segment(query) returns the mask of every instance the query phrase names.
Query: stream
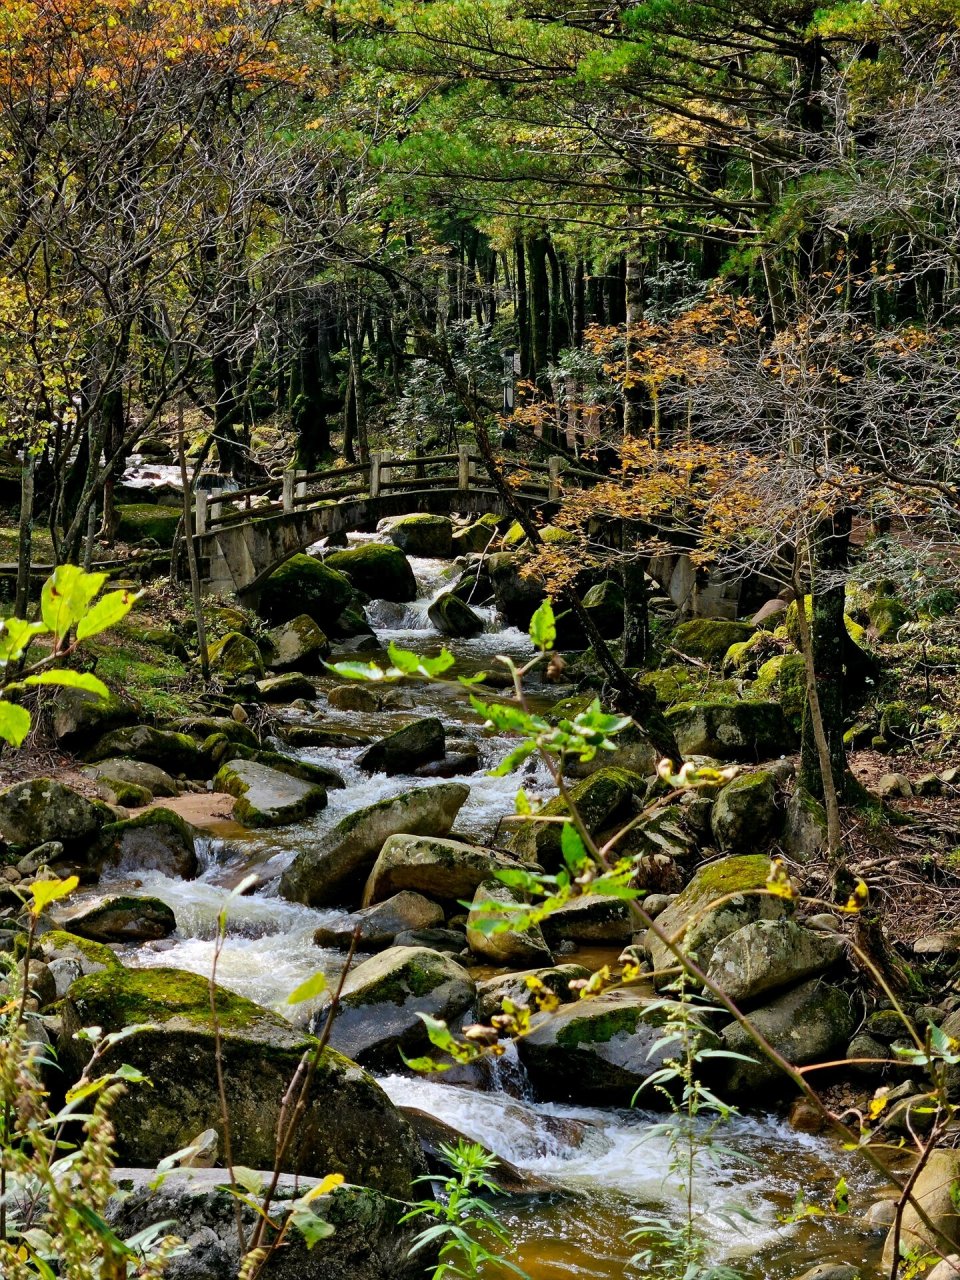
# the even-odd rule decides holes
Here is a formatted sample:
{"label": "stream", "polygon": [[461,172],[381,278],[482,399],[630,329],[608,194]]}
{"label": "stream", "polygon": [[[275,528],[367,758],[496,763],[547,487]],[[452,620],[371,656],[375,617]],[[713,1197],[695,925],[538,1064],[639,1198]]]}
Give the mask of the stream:
{"label": "stream", "polygon": [[[636,1248],[623,1239],[637,1211],[658,1211],[680,1223],[687,1193],[670,1170],[670,1149],[661,1131],[664,1113],[545,1104],[533,1099],[514,1052],[498,1065],[490,1092],[430,1079],[391,1074],[380,1082],[396,1104],[419,1108],[453,1125],[511,1163],[549,1182],[557,1191],[503,1200],[501,1214],[519,1243],[514,1261],[534,1280],[570,1277],[611,1280],[646,1274],[628,1263]],[[173,966],[209,975],[217,917],[230,890],[252,869],[263,883],[254,894],[230,902],[228,940],[219,962],[218,979],[226,987],[291,1017],[286,995],[319,968],[334,977],[343,963],[343,953],[315,948],[311,936],[318,925],[342,918],[343,911],[312,909],[287,902],[276,895],[276,878],[304,843],[314,840],[350,812],[423,781],[362,773],[354,764],[358,749],[301,749],[299,756],[339,769],[348,785],[329,792],[329,808],[304,823],[265,832],[248,832],[230,824],[198,843],[203,868],[198,880],[182,881],[147,872],[133,889],[160,897],[174,909],[179,927],[171,939],[129,950],[123,962],[143,966]],[[822,1261],[851,1262],[870,1271],[878,1265],[883,1238],[862,1233],[857,1221],[878,1191],[862,1163],[831,1141],[799,1134],[775,1116],[736,1117],[715,1136],[722,1150],[702,1155],[692,1204],[713,1262],[725,1262],[757,1280],[785,1280]],[[372,713],[340,712],[326,706],[325,693],[336,681],[319,676],[317,712],[329,726],[342,722],[375,736],[396,727],[399,716],[438,715],[450,737],[470,738],[479,746],[487,769],[510,749],[505,738],[485,737],[462,689],[425,685],[400,690],[401,708]],[[380,641],[434,653],[441,642],[426,616],[430,600],[447,585],[451,562],[413,559],[421,597],[409,606],[373,601],[366,614]],[[492,778],[480,771],[464,778],[472,793],[456,821],[456,834],[478,841],[490,840],[513,806],[517,777]],[[449,641],[462,675],[488,669],[499,652],[522,657],[531,651],[524,633],[502,629],[492,609],[479,609],[488,630],[472,641]],[[850,1184],[851,1213],[847,1221],[809,1217],[789,1227],[778,1222],[799,1195],[813,1204],[826,1205],[841,1174]],[[527,789],[548,791],[545,773],[532,767],[523,777]],[[289,720],[310,720],[311,712],[283,711]]]}

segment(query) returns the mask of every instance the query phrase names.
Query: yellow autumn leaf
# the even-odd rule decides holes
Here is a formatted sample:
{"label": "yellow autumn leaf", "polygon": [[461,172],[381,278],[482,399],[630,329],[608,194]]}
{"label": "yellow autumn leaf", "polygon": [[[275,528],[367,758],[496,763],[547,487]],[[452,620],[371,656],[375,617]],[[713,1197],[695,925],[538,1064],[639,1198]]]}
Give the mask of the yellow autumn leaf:
{"label": "yellow autumn leaf", "polygon": [[328,1194],[336,1188],[344,1183],[344,1175],[338,1173],[327,1175],[302,1198],[308,1202],[316,1199]]}
{"label": "yellow autumn leaf", "polygon": [[37,881],[26,887],[32,899],[29,909],[34,916],[39,916],[48,905],[67,896],[77,888],[80,880],[76,875],[63,880],[56,879]]}

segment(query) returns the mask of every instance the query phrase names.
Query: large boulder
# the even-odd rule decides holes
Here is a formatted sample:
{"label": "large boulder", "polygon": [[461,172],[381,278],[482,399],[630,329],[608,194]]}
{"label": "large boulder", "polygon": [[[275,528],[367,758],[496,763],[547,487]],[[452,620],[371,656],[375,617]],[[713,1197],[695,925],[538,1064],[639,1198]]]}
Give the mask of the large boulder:
{"label": "large boulder", "polygon": [[180,506],[149,503],[117,505],[117,535],[120,540],[134,543],[149,542],[165,550],[171,549],[183,514]]}
{"label": "large boulder", "polygon": [[402,890],[412,890],[444,902],[456,903],[472,897],[478,886],[485,880],[493,878],[496,871],[514,868],[518,865],[514,860],[494,851],[453,840],[398,833],[385,841],[368,878],[363,897],[364,904],[379,902]]}
{"label": "large boulder", "polygon": [[782,814],[778,807],[773,775],[764,770],[758,770],[735,778],[720,791],[711,811],[711,827],[713,836],[720,850],[752,852],[768,847],[782,827]]}
{"label": "large boulder", "polygon": [[[923,1254],[929,1252],[940,1254],[948,1252],[945,1240],[955,1247],[960,1246],[960,1216],[957,1211],[955,1189],[960,1180],[960,1151],[950,1148],[934,1150],[912,1186],[912,1197],[922,1210],[924,1218],[910,1202],[905,1205],[901,1221],[900,1242],[901,1256]],[[895,1233],[892,1227],[885,1242],[882,1261],[884,1273],[888,1275],[894,1263],[896,1244]]]}
{"label": "large boulder", "polygon": [[267,631],[263,646],[270,668],[276,670],[308,670],[318,668],[330,651],[329,640],[311,616],[303,613]]}
{"label": "large boulder", "polygon": [[[598,834],[632,815],[633,798],[643,794],[646,788],[645,778],[628,770],[606,767],[598,770],[571,788],[570,797],[591,835]],[[535,861],[550,872],[562,864],[561,845],[561,823],[531,821],[520,823],[510,841],[510,848],[524,861]],[[547,817],[558,817],[570,813],[565,798],[558,796],[542,807],[541,814]]]}
{"label": "large boulder", "polygon": [[444,913],[441,907],[419,893],[403,890],[382,902],[364,908],[334,924],[318,926],[314,934],[314,942],[317,946],[344,949],[349,947],[355,933],[359,930],[357,946],[361,950],[378,951],[393,945],[395,937],[402,932],[433,929],[444,924]]}
{"label": "large boulder", "polygon": [[497,609],[503,616],[508,625],[526,629],[534,613],[544,598],[544,588],[535,578],[522,576],[521,569],[524,563],[523,558],[510,552],[502,552],[490,556],[486,563],[493,589]]}
{"label": "large boulder", "polygon": [[809,929],[784,917],[776,920],[758,920],[743,926],[719,941],[713,950],[707,974],[735,1002],[748,1002],[826,971],[834,965],[843,952],[843,943],[837,936]]}
{"label": "large boulder", "polygon": [[623,631],[624,611],[625,606],[623,590],[619,584],[608,579],[592,585],[583,597],[583,605],[602,636],[608,639],[617,639]]}
{"label": "large boulder", "polygon": [[542,923],[542,931],[549,944],[554,947],[563,942],[571,942],[581,945],[605,945],[614,946],[629,943],[635,929],[629,903],[619,897],[597,894],[589,894],[571,900],[550,913]]}
{"label": "large boulder", "polygon": [[106,699],[83,689],[64,687],[55,689],[53,701],[52,724],[54,736],[60,745],[69,749],[80,746],[109,732],[135,722],[138,714],[136,707],[126,699],[111,691]]}
{"label": "large boulder", "polygon": [[588,981],[591,975],[590,969],[578,964],[562,964],[543,968],[536,968],[499,975],[480,981],[477,985],[477,997],[476,1010],[478,1019],[485,1023],[501,1012],[504,1000],[509,1000],[516,1006],[527,1005],[536,1010],[537,1005],[528,980],[532,980],[536,985],[547,989],[562,1003],[570,1003],[579,999],[579,989],[571,989],[571,983]]}
{"label": "large boulder", "polygon": [[484,621],[471,607],[452,592],[445,592],[436,598],[428,607],[428,618],[441,634],[456,638],[471,638],[481,634],[484,630]]}
{"label": "large boulder", "polygon": [[787,802],[783,841],[786,851],[795,859],[802,862],[817,857],[827,845],[827,820],[824,805],[802,786],[797,785]]}
{"label": "large boulder", "polygon": [[[208,978],[174,969],[116,969],[84,977],[73,985],[63,1005],[60,1059],[71,1080],[86,1066],[87,1050],[73,1035],[82,1027],[98,1026],[108,1033],[137,1025],[137,1030],[106,1052],[98,1069],[107,1072],[124,1062],[142,1070],[145,1083],[131,1083],[112,1109],[118,1161],[152,1167],[205,1129],[215,1129],[222,1140],[223,1126],[216,1071],[216,1040]],[[370,1185],[392,1195],[407,1196],[424,1163],[412,1131],[376,1083],[343,1055],[329,1049],[322,1052],[312,1079],[304,1117],[282,1163],[283,1170],[316,1177],[340,1171],[349,1181]],[[317,1043],[282,1018],[239,996],[217,988],[216,999],[227,1107],[231,1116],[233,1161],[256,1170],[273,1168],[277,1125],[285,1094],[304,1054],[313,1052]]]}
{"label": "large boulder", "polygon": [[[683,891],[657,919],[658,928],[668,937],[677,937],[687,954],[695,957],[702,970],[709,968],[715,948],[722,940],[743,926],[757,920],[774,920],[785,914],[786,900],[765,892],[770,866],[769,859],[762,855],[746,855],[725,858],[700,868]],[[648,937],[648,947],[655,969],[659,971],[676,966],[678,962],[668,947],[651,933]]]}
{"label": "large boulder", "polygon": [[86,850],[100,831],[110,812],[104,806],[93,803],[71,788],[51,778],[38,778],[16,784],[0,793],[0,835],[7,844],[28,850],[50,841],[59,841],[68,852]]}
{"label": "large boulder", "polygon": [[470,794],[467,786],[456,783],[442,783],[435,786],[419,787],[379,802],[351,814],[315,843],[302,849],[280,879],[280,893],[287,899],[317,906],[359,903],[363,886],[386,840],[397,834],[442,836],[449,832],[460,809]]}
{"label": "large boulder", "polygon": [[474,553],[479,554],[485,552],[497,534],[498,517],[489,513],[476,521],[460,529],[454,531],[452,537],[452,554],[461,555]]}
{"label": "large boulder", "polygon": [[96,764],[84,767],[82,771],[86,776],[101,780],[108,784],[118,782],[144,788],[153,797],[173,797],[179,794],[180,788],[168,772],[158,767],[144,762],[119,757],[103,760]]}
{"label": "large boulder", "polygon": [[98,844],[98,859],[102,865],[133,874],[153,870],[173,878],[193,879],[198,874],[199,864],[196,849],[196,830],[172,810],[158,807],[149,809],[133,818],[105,825]]}
{"label": "large boulder", "polygon": [[[520,1057],[539,1093],[546,1098],[590,1104],[629,1105],[637,1090],[676,1053],[676,1041],[663,1039],[662,1027],[670,1012],[668,1004],[623,988],[565,1005],[543,1018],[534,1031],[517,1042]],[[641,1095],[644,1105],[655,1105],[662,1100],[655,1089]],[[697,1034],[704,1046],[716,1044],[716,1038],[704,1029]]]}
{"label": "large boulder", "polygon": [[85,906],[58,921],[59,927],[79,937],[102,943],[118,943],[150,941],[167,937],[177,928],[174,911],[162,900],[149,896],[121,895],[105,898],[91,906]]}
{"label": "large boulder", "polygon": [[[508,886],[497,880],[489,880],[483,882],[476,890],[467,920],[467,943],[474,954],[486,961],[497,965],[522,966],[551,965],[553,958],[538,924],[522,930],[507,927],[515,918],[519,899]],[[498,922],[498,931],[490,932],[480,926],[491,921]]]}
{"label": "large boulder", "polygon": [[731,645],[749,640],[755,629],[754,624],[720,619],[699,618],[682,623],[675,628],[670,637],[670,645],[677,652],[719,668]]}
{"label": "large boulder", "polygon": [[306,613],[313,618],[321,618],[325,622],[338,618],[346,608],[355,602],[355,592],[350,579],[328,564],[304,554],[295,554],[270,575],[260,592],[258,610],[267,620],[275,624],[283,623]]}
{"label": "large boulder", "polygon": [[211,670],[225,676],[234,677],[250,675],[261,678],[264,673],[263,658],[255,641],[239,632],[229,632],[208,647],[208,657]]}
{"label": "large boulder", "polygon": [[280,826],[300,821],[326,807],[327,797],[325,788],[254,760],[233,759],[222,765],[214,781],[214,789],[234,796],[233,815],[243,825],[260,828]]}
{"label": "large boulder", "polygon": [[354,587],[372,598],[401,603],[413,601],[417,596],[417,585],[413,571],[404,553],[396,546],[372,542],[335,552],[325,558],[325,565],[345,574]]}
{"label": "large boulder", "polygon": [[778,756],[793,749],[794,735],[778,702],[690,702],[678,704],[666,712],[666,719],[675,736],[679,749],[684,756],[705,755],[721,760],[756,761]]}
{"label": "large boulder", "polygon": [[[168,1280],[232,1280],[239,1272],[241,1257],[237,1225],[238,1208],[242,1217],[247,1245],[258,1220],[260,1195],[247,1193],[249,1202],[241,1203],[228,1188],[225,1170],[213,1168],[177,1168],[159,1178],[151,1169],[118,1169],[113,1176],[119,1192],[108,1202],[103,1218],[124,1240],[153,1227],[158,1220],[167,1223],[169,1233],[187,1242],[187,1250],[168,1262],[163,1273]],[[428,1259],[422,1251],[409,1255],[421,1224],[401,1222],[410,1205],[369,1188],[344,1184],[310,1201],[310,1211],[333,1232],[309,1245],[297,1229],[289,1231],[268,1265],[270,1280],[421,1280]],[[270,1215],[275,1221],[286,1216],[290,1202],[315,1192],[322,1179],[283,1174],[270,1201]],[[264,1190],[271,1182],[271,1172],[263,1171],[258,1178]]]}
{"label": "large boulder", "polygon": [[450,957],[422,947],[391,947],[354,968],[346,979],[331,1035],[332,1046],[363,1065],[394,1069],[400,1065],[399,1051],[408,1054],[428,1050],[429,1040],[420,1013],[450,1022],[472,1006],[476,986],[464,968]]}
{"label": "large boulder", "polygon": [[452,541],[453,525],[449,517],[422,513],[391,518],[385,531],[393,544],[408,555],[433,558],[449,558],[453,553]]}
{"label": "large boulder", "polygon": [[789,723],[794,730],[800,732],[806,699],[806,672],[804,658],[798,654],[780,654],[769,659],[760,666],[751,694],[758,699],[774,699],[779,702]]}
{"label": "large boulder", "polygon": [[[753,1011],[749,1020],[773,1048],[794,1065],[801,1066],[842,1056],[857,1021],[850,998],[842,989],[815,977],[783,994],[771,1003]],[[724,1064],[723,1094],[734,1098],[754,1099],[765,1090],[790,1089],[790,1082],[776,1065],[760,1053],[752,1039],[740,1023],[731,1020],[720,1032],[726,1050],[747,1057],[749,1061],[732,1060]]]}
{"label": "large boulder", "polygon": [[409,774],[422,764],[443,758],[445,751],[445,733],[442,721],[435,717],[425,717],[417,720],[393,732],[369,747],[358,757],[357,764],[364,771],[373,773],[400,774]]}
{"label": "large boulder", "polygon": [[194,738],[185,733],[157,729],[147,725],[137,725],[112,732],[102,737],[86,755],[86,759],[95,763],[110,758],[123,756],[155,765],[174,776],[183,774],[191,778],[204,778],[210,775],[210,767],[208,759]]}

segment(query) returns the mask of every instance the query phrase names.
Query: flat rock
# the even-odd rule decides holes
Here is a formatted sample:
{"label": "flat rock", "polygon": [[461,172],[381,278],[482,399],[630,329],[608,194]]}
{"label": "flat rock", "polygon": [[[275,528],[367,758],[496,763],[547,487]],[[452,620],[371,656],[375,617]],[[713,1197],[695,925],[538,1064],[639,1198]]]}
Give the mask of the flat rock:
{"label": "flat rock", "polygon": [[518,865],[515,860],[488,849],[453,840],[397,833],[385,841],[369,876],[364,892],[364,904],[381,901],[399,890],[412,890],[443,902],[458,902],[471,898],[482,882],[493,877],[496,871],[514,868]]}
{"label": "flat rock", "polygon": [[285,825],[302,820],[327,806],[326,789],[252,760],[233,760],[222,766],[214,782],[215,790],[224,791],[236,797],[232,812],[237,821],[245,825],[259,828]]}
{"label": "flat rock", "polygon": [[735,1002],[752,1001],[764,994],[794,984],[814,975],[826,972],[843,954],[843,944],[836,936],[807,929],[786,917],[775,920],[759,920],[746,924],[719,941],[713,950],[707,974]]}
{"label": "flat rock", "polygon": [[318,927],[314,934],[314,943],[319,946],[345,949],[349,947],[355,932],[359,928],[358,949],[363,950],[380,950],[392,945],[396,936],[406,931],[432,929],[443,924],[444,912],[439,906],[420,894],[409,891],[402,891],[383,902],[364,908],[337,924]]}
{"label": "flat rock", "polygon": [[79,937],[102,943],[138,942],[156,940],[169,936],[177,928],[174,911],[162,900],[147,896],[122,895],[103,899],[95,905],[58,919],[58,927]]}
{"label": "flat rock", "polygon": [[171,775],[163,769],[151,764],[141,761],[118,757],[84,767],[82,771],[84,775],[110,782],[114,780],[145,788],[153,797],[173,797],[179,794],[180,788]]}
{"label": "flat rock", "polygon": [[541,926],[544,935],[551,946],[563,941],[595,945],[622,945],[630,942],[635,927],[628,902],[620,898],[604,895],[587,895],[570,901],[547,915]]}

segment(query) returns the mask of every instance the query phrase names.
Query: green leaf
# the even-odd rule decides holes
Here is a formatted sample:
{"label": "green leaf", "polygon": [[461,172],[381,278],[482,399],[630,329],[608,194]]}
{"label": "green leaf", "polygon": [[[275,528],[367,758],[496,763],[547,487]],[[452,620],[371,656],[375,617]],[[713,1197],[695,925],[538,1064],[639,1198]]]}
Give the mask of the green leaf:
{"label": "green leaf", "polygon": [[517,790],[515,801],[515,812],[519,815],[531,815],[533,811],[529,798],[524,788],[522,787]]}
{"label": "green leaf", "polygon": [[461,685],[468,688],[481,683],[486,680],[488,672],[478,672],[471,676],[459,676],[458,680]]}
{"label": "green leaf", "polygon": [[345,661],[332,664],[323,663],[327,669],[344,678],[372,682],[382,682],[391,678],[390,674],[373,662],[365,663]]}
{"label": "green leaf", "polygon": [[308,1250],[321,1241],[326,1239],[335,1234],[335,1228],[328,1222],[309,1209],[300,1209],[291,1213],[290,1222],[302,1237]]}
{"label": "green leaf", "polygon": [[126,590],[118,590],[106,594],[78,621],[76,635],[79,641],[98,634],[114,626],[128,614],[133,605],[143,593]]}
{"label": "green leaf", "polygon": [[20,747],[31,727],[31,716],[29,711],[24,708],[5,700],[0,700],[0,738],[16,748]]}
{"label": "green leaf", "polygon": [[243,1166],[235,1166],[232,1171],[235,1183],[252,1196],[260,1196],[265,1189],[263,1176],[259,1171]]}
{"label": "green leaf", "polygon": [[529,630],[529,634],[534,647],[542,651],[552,650],[556,639],[556,625],[554,612],[550,598],[546,597],[536,611],[531,619]]}
{"label": "green leaf", "polygon": [[439,655],[433,658],[422,658],[419,662],[418,668],[419,672],[431,678],[437,677],[454,665],[456,657],[444,647]]}
{"label": "green leaf", "polygon": [[574,874],[578,873],[589,859],[583,840],[572,822],[567,822],[561,829],[561,851],[565,864]]}
{"label": "green leaf", "polygon": [[401,672],[405,674],[416,674],[420,665],[420,657],[416,654],[397,645],[391,641],[388,645],[388,655],[392,664]]}
{"label": "green leaf", "polygon": [[536,749],[536,743],[528,741],[522,743],[511,751],[494,770],[488,771],[488,776],[495,777],[503,777],[516,770]]}
{"label": "green leaf", "polygon": [[98,678],[91,673],[82,673],[66,669],[58,669],[44,671],[32,676],[26,677],[22,683],[26,685],[52,685],[79,689],[92,693],[101,698],[108,698],[110,694],[108,687]]}
{"label": "green leaf", "polygon": [[298,986],[287,998],[286,1004],[293,1005],[314,999],[327,990],[327,981],[325,976],[322,972],[318,972]]}
{"label": "green leaf", "polygon": [[46,627],[58,638],[64,637],[87,614],[90,603],[99,592],[107,580],[107,575],[102,573],[89,574],[77,566],[69,565],[60,565],[45,583],[41,593],[41,614]]}
{"label": "green leaf", "polygon": [[4,620],[0,634],[0,663],[5,664],[19,659],[33,638],[37,635],[47,633],[47,628],[43,622],[29,622],[15,617]]}

